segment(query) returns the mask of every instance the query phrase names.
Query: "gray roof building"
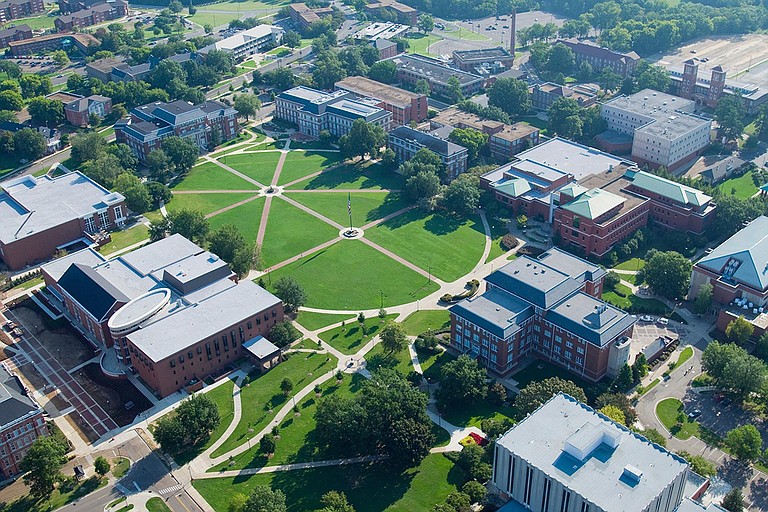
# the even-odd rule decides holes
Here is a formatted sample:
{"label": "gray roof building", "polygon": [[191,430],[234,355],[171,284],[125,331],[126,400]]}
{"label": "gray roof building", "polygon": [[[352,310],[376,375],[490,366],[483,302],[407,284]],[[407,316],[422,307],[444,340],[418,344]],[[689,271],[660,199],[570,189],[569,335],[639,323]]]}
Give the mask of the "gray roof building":
{"label": "gray roof building", "polygon": [[19,377],[14,374],[10,373],[4,365],[0,365],[0,431],[4,430],[4,427],[21,419],[27,416],[41,411],[40,406],[28,395],[26,390]]}

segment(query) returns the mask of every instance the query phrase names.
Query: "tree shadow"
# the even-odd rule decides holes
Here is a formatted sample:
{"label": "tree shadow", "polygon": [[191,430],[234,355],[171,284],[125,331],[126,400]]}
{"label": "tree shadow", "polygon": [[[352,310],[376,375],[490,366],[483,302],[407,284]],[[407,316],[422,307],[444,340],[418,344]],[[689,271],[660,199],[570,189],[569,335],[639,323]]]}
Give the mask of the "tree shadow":
{"label": "tree shadow", "polygon": [[438,236],[443,236],[456,231],[466,222],[466,220],[457,216],[441,213],[435,213],[431,218],[426,221],[424,226],[427,231]]}
{"label": "tree shadow", "polygon": [[749,493],[752,500],[753,507],[759,510],[768,510],[768,479],[761,477],[751,482],[749,488]]}
{"label": "tree shadow", "polygon": [[741,461],[734,459],[730,459],[718,468],[718,475],[733,486],[741,488],[745,487],[753,475],[753,469],[747,464]]}
{"label": "tree shadow", "polygon": [[385,217],[409,205],[399,193],[390,193],[385,197],[385,201],[379,206],[369,211],[366,216],[366,221],[371,222]]}

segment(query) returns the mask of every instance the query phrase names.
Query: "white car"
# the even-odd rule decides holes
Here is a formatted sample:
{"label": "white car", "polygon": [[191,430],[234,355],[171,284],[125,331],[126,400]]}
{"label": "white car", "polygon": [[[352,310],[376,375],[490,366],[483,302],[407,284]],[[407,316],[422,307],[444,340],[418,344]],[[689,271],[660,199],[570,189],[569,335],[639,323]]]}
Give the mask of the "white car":
{"label": "white car", "polygon": [[652,323],[654,322],[654,317],[649,315],[644,315],[639,317],[639,320],[643,322]]}
{"label": "white car", "polygon": [[667,325],[669,324],[669,320],[666,318],[660,317],[657,321],[658,324],[663,325]]}

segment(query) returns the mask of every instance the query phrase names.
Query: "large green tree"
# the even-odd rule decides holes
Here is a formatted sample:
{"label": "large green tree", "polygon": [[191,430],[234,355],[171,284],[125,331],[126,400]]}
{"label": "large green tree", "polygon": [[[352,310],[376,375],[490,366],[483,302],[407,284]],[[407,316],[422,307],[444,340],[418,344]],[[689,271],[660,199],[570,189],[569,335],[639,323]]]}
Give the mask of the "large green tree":
{"label": "large green tree", "polygon": [[92,132],[73,134],[70,138],[71,152],[71,157],[77,164],[81,164],[89,160],[93,160],[107,152],[107,143],[100,133]]}
{"label": "large green tree", "polygon": [[385,60],[374,63],[368,70],[368,78],[387,84],[394,84],[397,80],[397,66],[391,61]]}
{"label": "large green tree", "polygon": [[531,102],[528,87],[525,82],[512,78],[500,78],[495,81],[488,92],[488,97],[489,105],[497,107],[504,111],[512,117],[516,117],[524,114],[530,110],[531,106]]}
{"label": "large green tree", "polygon": [[741,346],[745,345],[751,337],[754,331],[754,325],[742,316],[740,316],[729,323],[726,327],[725,333],[728,340],[731,342]]}
{"label": "large green tree", "polygon": [[206,442],[210,436],[211,432],[217,427],[221,420],[217,406],[206,394],[195,394],[184,400],[172,414],[165,416],[158,421],[153,435],[163,449],[172,454],[180,453],[189,448]]}
{"label": "large green tree", "polygon": [[257,485],[253,490],[241,512],[287,512],[286,499],[285,494],[280,490],[274,490],[265,485]]}
{"label": "large green tree", "polygon": [[479,186],[479,178],[474,175],[466,173],[461,175],[450,183],[446,189],[443,198],[443,204],[445,208],[452,212],[462,216],[468,216],[474,213],[479,204],[481,194]]}
{"label": "large green tree", "polygon": [[169,212],[167,219],[169,222],[169,234],[177,233],[199,245],[205,245],[209,231],[209,224],[203,213],[197,210],[181,209],[181,210]]}
{"label": "large green tree", "polygon": [[257,96],[253,94],[240,94],[234,97],[234,107],[240,115],[245,116],[247,121],[251,116],[255,116],[261,107],[261,103]]}
{"label": "large green tree", "polygon": [[754,425],[748,424],[736,427],[728,432],[725,438],[725,444],[733,455],[741,460],[748,461],[754,461],[761,456],[762,439],[760,433]]}
{"label": "large green tree", "polygon": [[485,398],[487,393],[486,372],[477,362],[466,355],[462,355],[457,359],[445,364],[440,370],[440,388],[437,395],[439,408],[444,409],[459,408],[463,406],[475,403]]}
{"label": "large green tree", "polygon": [[524,416],[532,412],[559,392],[563,392],[586,404],[587,399],[584,390],[571,381],[562,379],[558,377],[552,377],[538,381],[532,382],[524,387],[517,396],[514,403],[520,416]]}
{"label": "large green tree", "polygon": [[746,110],[743,99],[739,96],[729,95],[725,95],[718,102],[715,112],[715,117],[720,127],[721,132],[728,138],[731,139],[738,137],[743,133],[746,122]]}
{"label": "large green tree", "polygon": [[45,137],[41,133],[34,129],[30,128],[23,128],[13,134],[13,144],[15,153],[18,158],[25,159],[31,161],[40,158],[45,152],[47,146]]}
{"label": "large green tree", "polygon": [[406,348],[408,342],[406,333],[401,324],[394,322],[390,322],[381,330],[380,337],[382,346],[387,354],[395,354],[400,352]]}
{"label": "large green tree", "polygon": [[324,507],[317,512],[355,512],[354,507],[349,503],[345,493],[337,491],[330,491],[321,496],[321,502]]}
{"label": "large green tree", "polygon": [[64,478],[60,470],[66,462],[67,447],[56,438],[52,436],[45,436],[37,438],[28,450],[21,462],[20,469],[25,472],[24,481],[30,488],[30,494],[37,499],[48,498],[54,490],[56,484]]}
{"label": "large green tree", "polygon": [[386,133],[380,126],[369,123],[362,119],[356,119],[353,123],[348,133],[339,138],[339,145],[342,155],[348,158],[353,158],[359,156],[364,158],[367,155],[376,158],[386,142]]}
{"label": "large green tree", "polygon": [[49,127],[53,127],[62,123],[65,118],[63,103],[59,100],[49,99],[42,97],[32,98],[27,107],[31,118],[36,125],[45,125]]}
{"label": "large green tree", "polygon": [[687,293],[692,267],[692,262],[676,251],[668,251],[664,252],[651,249],[646,256],[646,265],[643,271],[645,281],[655,293],[671,299],[683,298]]}
{"label": "large green tree", "polygon": [[758,198],[741,199],[737,197],[729,195],[722,195],[717,197],[717,214],[709,231],[709,235],[714,239],[728,237],[736,233],[745,222],[750,222],[765,212],[765,206]]}
{"label": "large green tree", "polygon": [[171,136],[162,140],[161,145],[162,149],[168,157],[176,172],[182,174],[188,172],[195,163],[199,157],[200,149],[190,138],[183,138],[176,136]]}
{"label": "large green tree", "polygon": [[709,283],[704,283],[699,289],[694,300],[694,311],[698,314],[704,314],[712,307],[713,293],[713,286]]}
{"label": "large green tree", "polygon": [[468,160],[471,166],[475,164],[479,156],[480,152],[488,143],[489,135],[481,131],[470,128],[467,129],[455,128],[449,136],[449,140],[468,149]]}
{"label": "large green tree", "polygon": [[298,308],[302,306],[306,303],[307,297],[305,290],[296,280],[296,279],[290,276],[283,276],[275,284],[275,293],[283,302],[287,310],[292,311],[298,311]]}

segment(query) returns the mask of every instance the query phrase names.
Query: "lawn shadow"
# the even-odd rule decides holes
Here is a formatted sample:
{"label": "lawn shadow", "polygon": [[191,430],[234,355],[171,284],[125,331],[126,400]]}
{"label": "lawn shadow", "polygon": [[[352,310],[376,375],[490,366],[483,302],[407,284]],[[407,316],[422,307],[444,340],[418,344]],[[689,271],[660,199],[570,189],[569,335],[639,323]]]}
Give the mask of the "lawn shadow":
{"label": "lawn shadow", "polygon": [[368,212],[366,216],[366,221],[371,222],[385,217],[409,205],[399,193],[389,193],[385,198],[384,203]]}
{"label": "lawn shadow", "polygon": [[379,164],[369,165],[358,164],[348,164],[324,171],[320,174],[310,179],[302,188],[306,190],[325,189],[334,189],[346,184],[352,184],[362,175],[365,179],[356,187],[360,189],[370,189],[378,186],[385,189],[394,188],[400,188],[402,185],[402,177],[384,170]]}
{"label": "lawn shadow", "polygon": [[446,235],[457,230],[465,223],[465,219],[452,215],[441,213],[435,213],[432,217],[425,222],[425,229],[429,232],[435,235],[440,236]]}

